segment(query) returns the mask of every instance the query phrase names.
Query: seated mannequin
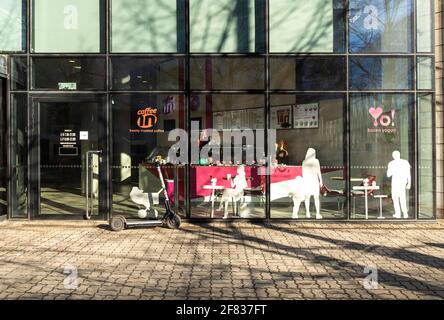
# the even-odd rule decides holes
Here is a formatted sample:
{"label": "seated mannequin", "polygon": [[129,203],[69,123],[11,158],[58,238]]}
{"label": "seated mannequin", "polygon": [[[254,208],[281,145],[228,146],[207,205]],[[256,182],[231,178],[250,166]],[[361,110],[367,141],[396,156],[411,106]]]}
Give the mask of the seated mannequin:
{"label": "seated mannequin", "polygon": [[246,178],[245,167],[241,164],[237,169],[237,174],[231,181],[231,188],[225,189],[223,193],[221,198],[219,210],[221,210],[224,206],[224,219],[228,218],[228,204],[233,201],[234,205],[234,210],[237,211],[237,202],[243,198],[245,189],[248,186]]}

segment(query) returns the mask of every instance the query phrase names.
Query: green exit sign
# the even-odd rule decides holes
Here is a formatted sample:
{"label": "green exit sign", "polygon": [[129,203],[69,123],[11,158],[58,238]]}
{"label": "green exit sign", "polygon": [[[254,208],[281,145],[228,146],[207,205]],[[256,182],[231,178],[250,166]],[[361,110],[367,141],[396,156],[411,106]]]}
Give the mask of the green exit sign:
{"label": "green exit sign", "polygon": [[58,83],[59,90],[77,90],[77,84],[75,83]]}

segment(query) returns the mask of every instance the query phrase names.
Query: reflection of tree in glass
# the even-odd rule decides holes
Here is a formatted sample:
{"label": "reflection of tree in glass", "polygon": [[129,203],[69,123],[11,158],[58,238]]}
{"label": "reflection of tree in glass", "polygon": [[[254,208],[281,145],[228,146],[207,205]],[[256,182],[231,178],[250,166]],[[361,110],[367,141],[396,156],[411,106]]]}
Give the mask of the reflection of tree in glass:
{"label": "reflection of tree in glass", "polygon": [[182,38],[183,26],[178,25],[178,16],[183,15],[183,8],[178,5],[183,6],[183,1],[171,0],[113,0],[112,5],[112,48],[114,52],[173,52],[182,51],[182,48],[178,48],[183,39]]}
{"label": "reflection of tree in glass", "polygon": [[[376,1],[360,0],[351,0],[349,5],[350,11],[349,27],[350,39],[350,50],[353,52],[403,52],[408,51],[411,45],[408,37],[410,36],[412,7],[409,0],[380,0]],[[401,40],[400,37],[406,37]]]}
{"label": "reflection of tree in glass", "polygon": [[0,51],[18,51],[22,50],[22,25],[25,23],[22,20],[22,11],[21,9],[22,1],[14,0],[2,0],[0,3]]}
{"label": "reflection of tree in glass", "polygon": [[190,43],[192,52],[255,52],[255,45],[260,45],[260,40],[262,35],[255,36],[255,26],[264,24],[263,20],[255,21],[262,18],[262,14],[255,15],[255,11],[260,11],[263,6],[263,1],[245,0],[221,0],[217,1],[209,0],[190,0]]}
{"label": "reflection of tree in glass", "polygon": [[340,0],[313,0],[309,1],[299,0],[282,0],[270,2],[270,51],[275,52],[332,52],[343,51],[344,19],[344,1]]}

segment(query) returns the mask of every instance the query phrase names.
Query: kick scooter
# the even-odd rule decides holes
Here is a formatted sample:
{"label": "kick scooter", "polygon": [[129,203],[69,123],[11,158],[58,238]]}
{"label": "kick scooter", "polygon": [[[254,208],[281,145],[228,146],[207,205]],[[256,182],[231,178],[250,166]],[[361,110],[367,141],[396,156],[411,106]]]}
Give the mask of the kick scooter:
{"label": "kick scooter", "polygon": [[181,224],[181,220],[179,216],[172,210],[170,201],[161,169],[160,161],[156,161],[156,166],[165,198],[165,215],[160,219],[151,220],[145,219],[127,219],[121,215],[116,215],[111,218],[109,223],[111,230],[116,231],[121,231],[127,228],[132,226],[147,227],[160,226],[165,225],[171,229],[178,229]]}

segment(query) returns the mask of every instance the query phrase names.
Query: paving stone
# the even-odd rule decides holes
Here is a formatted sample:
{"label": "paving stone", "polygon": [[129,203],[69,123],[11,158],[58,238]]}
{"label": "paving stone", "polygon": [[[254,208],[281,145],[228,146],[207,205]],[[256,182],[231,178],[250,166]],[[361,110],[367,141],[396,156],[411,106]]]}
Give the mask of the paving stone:
{"label": "paving stone", "polygon": [[[269,223],[254,225],[245,222],[229,224],[218,222],[204,225],[184,223],[181,230],[173,231],[164,228],[134,229],[119,233],[109,232],[97,226],[104,223],[86,222],[22,222],[9,221],[0,224],[0,299],[70,299],[120,299],[125,300],[148,299],[194,299],[370,299],[444,299],[444,241],[442,235],[444,220],[433,224],[363,224],[305,223],[299,224]],[[377,268],[376,288],[368,288],[368,274],[363,270],[370,265]],[[78,269],[76,282],[63,272],[66,266],[74,266]],[[68,287],[75,282],[75,288]]]}

